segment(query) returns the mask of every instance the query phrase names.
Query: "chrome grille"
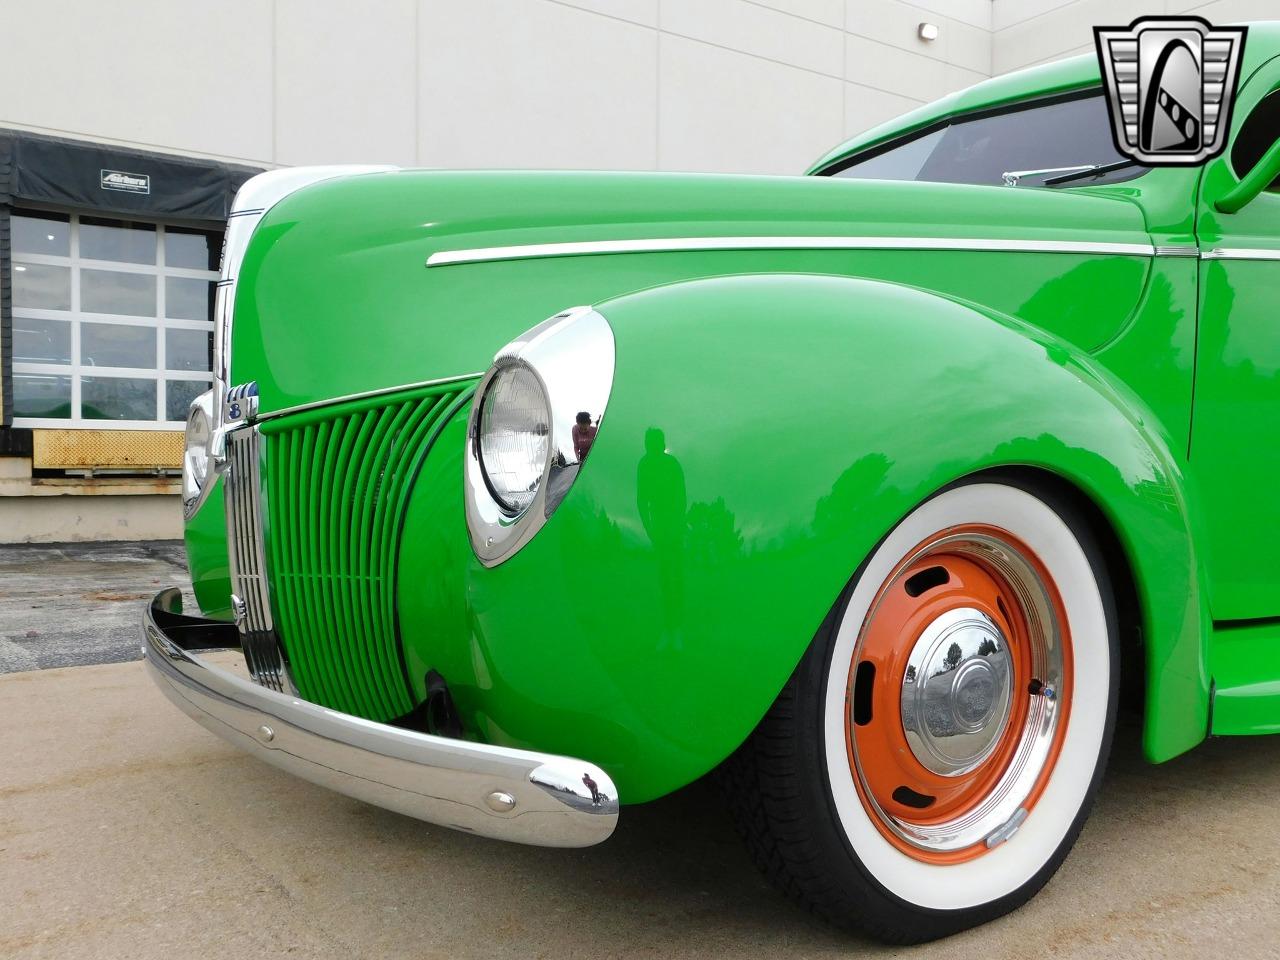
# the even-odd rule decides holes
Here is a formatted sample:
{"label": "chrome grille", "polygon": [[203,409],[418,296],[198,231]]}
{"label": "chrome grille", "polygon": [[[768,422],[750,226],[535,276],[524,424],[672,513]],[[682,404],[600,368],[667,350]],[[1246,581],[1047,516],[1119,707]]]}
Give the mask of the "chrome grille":
{"label": "chrome grille", "polygon": [[249,426],[231,432],[226,439],[226,464],[224,476],[229,547],[229,569],[232,587],[232,605],[250,675],[261,685],[282,692],[296,693],[273,624],[265,559],[260,468],[262,440],[256,426]]}

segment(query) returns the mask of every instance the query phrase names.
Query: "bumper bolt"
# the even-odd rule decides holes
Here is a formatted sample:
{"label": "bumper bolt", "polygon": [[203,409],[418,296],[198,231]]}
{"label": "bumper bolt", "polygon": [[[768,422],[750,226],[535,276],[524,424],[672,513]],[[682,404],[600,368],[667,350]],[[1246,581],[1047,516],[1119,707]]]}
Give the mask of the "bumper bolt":
{"label": "bumper bolt", "polygon": [[269,725],[260,725],[257,731],[258,738],[265,743],[271,742],[274,738],[274,731]]}

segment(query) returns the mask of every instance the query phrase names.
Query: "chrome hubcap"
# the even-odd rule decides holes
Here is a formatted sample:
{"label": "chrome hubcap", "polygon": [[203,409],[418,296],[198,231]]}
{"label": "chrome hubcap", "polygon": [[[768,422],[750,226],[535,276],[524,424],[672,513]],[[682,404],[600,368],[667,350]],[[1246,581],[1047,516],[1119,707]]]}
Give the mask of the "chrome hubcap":
{"label": "chrome hubcap", "polygon": [[861,627],[849,680],[848,744],[861,799],[885,835],[909,855],[923,859],[977,856],[1013,836],[1038,800],[1063,739],[1070,705],[1070,640],[1060,598],[1035,555],[1002,529],[981,525],[952,527],[916,547],[886,578]]}
{"label": "chrome hubcap", "polygon": [[907,741],[916,759],[927,769],[942,776],[961,776],[981,764],[995,749],[1008,722],[1012,700],[1012,659],[1007,639],[991,617],[973,607],[961,607],[940,615],[926,627],[912,649],[902,684],[902,719]]}

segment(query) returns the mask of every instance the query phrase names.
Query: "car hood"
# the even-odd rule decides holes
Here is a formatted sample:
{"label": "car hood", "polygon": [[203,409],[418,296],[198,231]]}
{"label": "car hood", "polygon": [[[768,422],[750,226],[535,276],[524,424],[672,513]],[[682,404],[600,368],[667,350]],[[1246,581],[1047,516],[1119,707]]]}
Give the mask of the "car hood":
{"label": "car hood", "polygon": [[[786,271],[881,276],[882,249],[802,249],[807,239],[905,240],[905,245],[960,239],[1022,243],[1149,244],[1140,209],[1128,200],[1070,191],[810,177],[768,177],[634,173],[397,171],[348,177],[316,184],[286,198],[266,214],[249,244],[236,294],[231,363],[232,383],[258,382],[263,412],[392,386],[482,372],[503,344],[555,312],[654,285],[725,273]],[[680,249],[683,241],[725,240],[719,249]],[[1130,301],[1097,322],[1111,328],[1126,316]],[[733,249],[733,238],[749,238],[759,249]],[[902,249],[896,258],[919,256],[919,250]],[[1135,270],[1133,286],[1136,298],[1143,276]]]}

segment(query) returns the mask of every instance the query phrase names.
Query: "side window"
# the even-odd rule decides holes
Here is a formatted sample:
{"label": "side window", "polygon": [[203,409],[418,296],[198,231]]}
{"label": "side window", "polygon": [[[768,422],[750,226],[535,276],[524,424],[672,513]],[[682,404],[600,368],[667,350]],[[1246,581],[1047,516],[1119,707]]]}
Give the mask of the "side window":
{"label": "side window", "polygon": [[[972,118],[959,118],[938,128],[865,154],[830,172],[832,176],[844,178],[899,180],[1001,185],[1003,172],[1111,164],[1127,160],[1116,151],[1106,102],[1097,94],[1049,103],[1041,103]],[[1133,164],[1089,180],[1088,185],[1119,182],[1144,174],[1147,168]],[[1026,178],[1024,185],[1038,185],[1043,178]]]}
{"label": "side window", "polygon": [[[1238,178],[1242,178],[1248,174],[1280,136],[1280,89],[1266,95],[1257,105],[1242,125],[1231,150],[1231,164]],[[1270,191],[1280,192],[1280,176],[1266,188]]]}

